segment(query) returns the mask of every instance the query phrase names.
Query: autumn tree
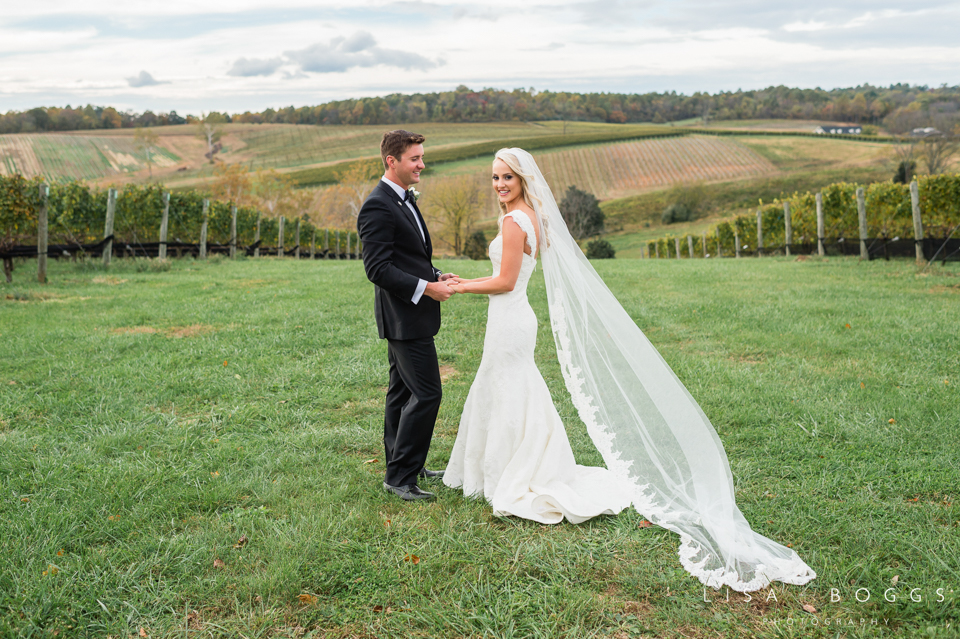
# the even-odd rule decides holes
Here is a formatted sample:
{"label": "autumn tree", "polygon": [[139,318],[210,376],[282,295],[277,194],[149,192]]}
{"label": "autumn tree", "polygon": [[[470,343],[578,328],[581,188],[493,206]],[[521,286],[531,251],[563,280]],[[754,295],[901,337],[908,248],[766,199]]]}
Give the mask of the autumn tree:
{"label": "autumn tree", "polygon": [[274,218],[286,212],[287,205],[290,204],[290,196],[292,189],[292,181],[290,177],[272,169],[268,171],[258,171],[254,178],[253,184],[256,201],[266,212],[268,217]]}
{"label": "autumn tree", "polygon": [[352,216],[354,220],[358,217],[360,209],[369,194],[377,184],[377,179],[382,173],[382,163],[378,160],[363,160],[351,164],[344,170],[337,173],[338,184],[334,187],[338,192],[330,195],[334,199],[338,199],[347,209]]}
{"label": "autumn tree", "polygon": [[488,190],[484,188],[485,182],[473,175],[462,175],[441,180],[437,180],[431,183],[428,195],[424,197],[424,205],[422,209],[425,215],[439,223],[439,237],[451,247],[456,255],[463,255],[465,242],[482,213],[486,208],[486,201]]}
{"label": "autumn tree", "polygon": [[137,127],[134,136],[134,142],[137,149],[146,153],[150,179],[152,180],[152,166],[153,162],[152,157],[153,152],[157,147],[159,143],[159,137],[157,133],[151,129],[145,129],[141,127]]}
{"label": "autumn tree", "polygon": [[251,201],[253,196],[251,175],[245,166],[237,164],[222,164],[214,168],[215,178],[211,190],[214,198],[231,202],[239,206]]}
{"label": "autumn tree", "polygon": [[960,124],[956,124],[952,133],[938,131],[923,138],[918,150],[918,154],[926,169],[928,174],[933,175],[939,174],[945,171],[960,148]]}

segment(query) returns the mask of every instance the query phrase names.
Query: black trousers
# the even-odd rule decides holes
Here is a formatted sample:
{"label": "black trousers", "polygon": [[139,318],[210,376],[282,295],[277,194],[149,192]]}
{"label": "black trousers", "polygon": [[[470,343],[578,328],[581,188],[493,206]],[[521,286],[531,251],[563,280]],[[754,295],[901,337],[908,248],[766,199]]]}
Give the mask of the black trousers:
{"label": "black trousers", "polygon": [[384,429],[384,438],[386,469],[385,483],[392,486],[404,486],[416,484],[419,471],[423,468],[431,441],[442,396],[442,387],[436,350],[433,337],[408,340],[388,340],[389,382],[386,398]]}

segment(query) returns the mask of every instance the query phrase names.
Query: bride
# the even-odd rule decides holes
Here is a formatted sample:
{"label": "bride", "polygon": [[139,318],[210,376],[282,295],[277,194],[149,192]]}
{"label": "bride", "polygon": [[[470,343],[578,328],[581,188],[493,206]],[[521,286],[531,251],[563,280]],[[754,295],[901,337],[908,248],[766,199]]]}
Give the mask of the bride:
{"label": "bride", "polygon": [[[512,515],[548,524],[566,520],[577,524],[600,514],[616,514],[631,505],[653,523],[680,534],[680,563],[707,586],[747,592],[761,589],[774,580],[801,585],[817,576],[794,551],[754,532],[736,506],[731,472],[721,442],[703,411],[595,272],[568,231],[551,192],[533,157],[521,148],[499,150],[493,164],[493,184],[498,196],[500,233],[489,246],[494,275],[455,283],[455,292],[490,295],[488,318],[481,363],[465,404],[444,483],[469,495],[484,496],[498,515]],[[534,360],[538,321],[527,300],[526,289],[539,257],[543,267],[551,324],[566,388],[608,468],[577,466],[561,420]]]}

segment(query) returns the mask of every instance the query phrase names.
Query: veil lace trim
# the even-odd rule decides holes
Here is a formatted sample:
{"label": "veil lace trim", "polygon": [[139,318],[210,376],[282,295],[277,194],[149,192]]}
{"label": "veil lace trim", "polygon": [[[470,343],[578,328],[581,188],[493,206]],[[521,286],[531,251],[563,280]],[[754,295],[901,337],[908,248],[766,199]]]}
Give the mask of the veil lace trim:
{"label": "veil lace trim", "polygon": [[741,592],[755,591],[776,580],[800,586],[817,576],[800,558],[796,552],[754,532],[736,506],[732,476],[723,446],[711,423],[690,394],[601,279],[569,233],[545,179],[530,154],[516,148],[499,150],[496,157],[513,156],[522,170],[540,224],[540,257],[546,284],[551,323],[564,380],[579,415],[610,471],[632,490],[634,508],[653,523],[680,534],[679,558],[682,566],[707,586],[718,588],[724,585]]}

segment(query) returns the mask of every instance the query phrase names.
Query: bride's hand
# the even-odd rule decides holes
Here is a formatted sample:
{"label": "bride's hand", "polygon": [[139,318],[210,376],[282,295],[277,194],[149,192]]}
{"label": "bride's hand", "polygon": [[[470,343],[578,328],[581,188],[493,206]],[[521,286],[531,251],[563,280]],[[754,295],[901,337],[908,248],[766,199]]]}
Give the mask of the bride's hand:
{"label": "bride's hand", "polygon": [[463,283],[458,279],[456,280],[450,280],[445,282],[450,289],[455,293],[464,293],[463,287],[465,283]]}

